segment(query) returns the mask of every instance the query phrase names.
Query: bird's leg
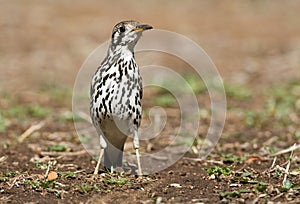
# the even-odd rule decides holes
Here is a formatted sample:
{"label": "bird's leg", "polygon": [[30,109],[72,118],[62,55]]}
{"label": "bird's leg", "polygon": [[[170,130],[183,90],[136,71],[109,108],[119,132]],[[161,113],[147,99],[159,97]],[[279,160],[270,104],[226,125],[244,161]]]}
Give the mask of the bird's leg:
{"label": "bird's leg", "polygon": [[100,152],[97,164],[94,171],[94,175],[97,175],[99,170],[99,168],[101,161],[104,151],[103,147],[102,149],[101,147]]}
{"label": "bird's leg", "polygon": [[102,135],[100,135],[100,151],[98,161],[94,171],[94,175],[98,174],[99,168],[101,161],[102,158],[104,153],[104,149],[106,148],[107,144]]}
{"label": "bird's leg", "polygon": [[139,149],[139,142],[137,130],[135,130],[134,133],[133,144],[136,151],[137,162],[138,166],[138,175],[141,176],[142,176],[142,172],[140,160]]}

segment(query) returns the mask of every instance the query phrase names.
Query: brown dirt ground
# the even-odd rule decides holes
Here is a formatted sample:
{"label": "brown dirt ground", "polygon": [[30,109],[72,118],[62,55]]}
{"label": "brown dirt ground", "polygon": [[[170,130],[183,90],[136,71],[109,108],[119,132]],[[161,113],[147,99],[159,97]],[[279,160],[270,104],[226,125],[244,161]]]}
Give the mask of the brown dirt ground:
{"label": "brown dirt ground", "polygon": [[[0,131],[0,203],[175,203],[264,203],[269,202],[300,203],[299,152],[295,151],[290,170],[294,173],[287,178],[293,184],[292,188],[282,189],[284,173],[290,153],[279,155],[273,169],[270,168],[275,157],[270,154],[272,148],[278,151],[300,143],[300,129],[299,108],[290,114],[291,123],[278,124],[283,121],[270,117],[262,124],[252,127],[247,126],[242,115],[247,111],[255,111],[262,112],[269,95],[264,93],[272,87],[280,86],[285,87],[290,81],[300,81],[300,12],[300,5],[298,1],[182,1],[127,1],[119,2],[90,0],[86,1],[40,1],[34,0],[22,1],[1,1],[0,16],[0,86],[0,109],[5,118],[5,130]],[[74,130],[73,121],[60,118],[71,111],[71,93],[65,90],[71,90],[78,70],[89,53],[109,37],[113,24],[124,19],[134,19],[149,23],[157,28],[170,30],[186,35],[201,45],[214,61],[225,81],[236,85],[249,87],[252,92],[252,97],[242,100],[228,96],[228,110],[226,124],[220,142],[206,161],[190,160],[198,156],[191,151],[175,164],[164,171],[140,178],[130,175],[121,175],[104,173],[92,178],[95,161],[85,152]],[[16,107],[26,107],[36,105],[52,110],[46,116],[36,115],[29,112],[22,114],[9,112]],[[45,119],[45,125],[20,143],[17,138],[31,126]],[[51,166],[49,170],[60,173],[54,181],[48,183],[43,177],[50,162],[57,162]],[[210,176],[206,170],[215,166],[231,168],[231,172],[227,175],[215,173]],[[205,107],[209,107],[208,93],[204,92],[199,96],[199,100]],[[204,135],[209,123],[209,117],[202,121],[199,135]],[[68,148],[63,152],[50,151],[49,147],[59,144]],[[151,141],[155,147],[163,146],[159,139]],[[153,105],[145,102],[146,109]],[[69,172],[75,172],[74,175],[65,176]],[[145,94],[145,100],[152,96]],[[295,88],[297,98],[300,93]]]}

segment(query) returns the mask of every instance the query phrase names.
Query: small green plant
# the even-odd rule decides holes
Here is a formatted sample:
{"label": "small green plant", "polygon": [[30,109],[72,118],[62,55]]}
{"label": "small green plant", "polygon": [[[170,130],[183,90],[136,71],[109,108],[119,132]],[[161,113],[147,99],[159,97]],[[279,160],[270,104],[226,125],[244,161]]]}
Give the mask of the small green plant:
{"label": "small green plant", "polygon": [[179,145],[185,145],[189,146],[193,145],[196,146],[198,141],[194,140],[194,138],[190,137],[185,137],[181,135],[177,135],[177,137],[183,137],[179,139],[181,140],[177,140],[179,141],[174,144]]}
{"label": "small green plant", "polygon": [[270,146],[268,147],[265,148],[272,154],[275,154],[278,150],[279,149],[275,146]]}
{"label": "small green plant", "polygon": [[251,172],[245,171],[247,172],[243,172],[240,176],[236,176],[232,179],[236,182],[247,184],[256,184],[258,189],[263,190],[261,189],[265,188],[268,184],[261,181],[260,181],[253,179],[253,173]]}
{"label": "small green plant", "polygon": [[255,190],[259,192],[263,192],[262,193],[266,192],[268,184],[264,182],[257,182],[259,183],[255,186]]}
{"label": "small green plant", "polygon": [[44,189],[47,188],[55,188],[56,182],[57,181],[52,180],[54,181],[41,181],[37,179],[38,180],[26,180],[26,183],[32,187],[33,189],[44,188]]}
{"label": "small green plant", "polygon": [[192,89],[195,94],[200,94],[206,91],[207,89],[207,88],[204,82],[196,75],[190,74],[188,74],[184,76],[185,79],[189,85]]}
{"label": "small green plant", "polygon": [[40,85],[38,91],[42,93],[47,94],[52,100],[57,102],[59,104],[65,105],[69,103],[69,101],[72,96],[72,90],[68,87],[63,87],[53,82],[49,82],[49,81]]}
{"label": "small green plant", "polygon": [[130,184],[130,182],[125,178],[120,177],[122,178],[118,178],[116,179],[114,178],[105,180],[104,182],[108,184],[114,184],[119,185]]}
{"label": "small green plant", "polygon": [[1,175],[0,176],[0,182],[5,182],[9,180],[9,178],[13,177],[17,175],[17,172],[12,172],[14,171],[10,172],[7,172]]}
{"label": "small green plant", "polygon": [[97,190],[98,192],[100,190],[99,187],[94,184],[95,185],[90,185],[83,183],[84,184],[80,184],[79,186],[81,190],[85,193],[87,193],[93,190]]}
{"label": "small green plant", "polygon": [[75,172],[59,172],[60,175],[65,178],[75,178]]}
{"label": "small green plant", "polygon": [[284,176],[284,173],[282,171],[278,171],[277,167],[274,171],[275,172],[271,175],[274,177],[275,177],[275,178]]}
{"label": "small green plant", "polygon": [[49,145],[48,147],[49,151],[61,152],[65,152],[67,149],[68,148],[63,145]]}
{"label": "small green plant", "polygon": [[26,118],[26,112],[27,114],[26,107],[24,106],[15,106],[11,107],[4,113],[6,117],[11,118],[19,118],[21,119]]}
{"label": "small green plant", "polygon": [[40,182],[36,181],[27,180],[26,183],[32,187],[34,189],[41,187],[40,186]]}
{"label": "small green plant", "polygon": [[78,115],[72,112],[65,112],[63,113],[58,116],[58,120],[64,122],[75,122],[84,121],[84,119]]}
{"label": "small green plant", "polygon": [[295,134],[294,134],[296,139],[300,139],[300,131],[296,131]]}
{"label": "small green plant", "polygon": [[40,161],[35,161],[35,166],[36,168],[40,168],[41,166],[39,162]]}
{"label": "small green plant", "polygon": [[214,175],[218,176],[223,175],[227,176],[231,174],[232,172],[230,167],[228,166],[223,167],[213,166],[214,167],[206,168],[205,169],[209,175]]}
{"label": "small green plant", "polygon": [[230,98],[237,100],[243,100],[250,99],[252,95],[252,91],[245,86],[240,85],[226,84],[225,85],[225,89],[226,95]]}
{"label": "small green plant", "polygon": [[242,179],[244,177],[252,177],[253,173],[248,171],[244,172],[241,174]]}
{"label": "small green plant", "polygon": [[22,106],[18,105],[10,108],[4,113],[3,113],[6,117],[10,118],[25,119],[28,117],[40,118],[44,118],[48,116],[51,112],[51,109],[46,107],[44,107],[37,105],[26,105]]}
{"label": "small green plant", "polygon": [[51,110],[49,108],[36,105],[32,106],[28,106],[28,112],[29,116],[35,117],[38,118],[44,118],[48,116],[51,112]]}
{"label": "small green plant", "polygon": [[47,163],[40,163],[39,161],[35,161],[35,167],[39,169],[43,169],[41,170],[47,169],[48,165]]}
{"label": "small green plant", "polygon": [[6,177],[13,177],[17,175],[17,172],[8,172],[4,174]]}
{"label": "small green plant", "polygon": [[84,144],[88,144],[90,142],[91,138],[90,136],[82,134],[83,135],[79,135],[80,142]]}
{"label": "small green plant", "polygon": [[153,103],[156,105],[166,107],[170,107],[174,105],[175,103],[176,105],[176,100],[173,95],[169,94],[170,93],[165,93],[165,94],[157,96],[158,97],[153,98]]}
{"label": "small green plant", "polygon": [[262,126],[263,120],[263,115],[257,112],[253,111],[246,111],[244,114],[245,122],[248,127],[253,128],[255,127],[260,128]]}
{"label": "small green plant", "polygon": [[228,154],[224,156],[223,161],[225,163],[232,163],[244,161],[246,160],[246,157],[240,157],[232,154]]}
{"label": "small green plant", "polygon": [[285,192],[292,188],[293,185],[291,181],[287,179],[284,183],[282,187],[281,186],[280,191]]}
{"label": "small green plant", "polygon": [[1,111],[0,112],[0,132],[5,132],[6,128],[6,122],[4,117]]}
{"label": "small green plant", "polygon": [[56,181],[52,180],[53,181],[42,181],[40,182],[40,186],[43,188],[55,188]]}
{"label": "small green plant", "polygon": [[300,89],[299,82],[292,82],[285,85],[276,86],[269,90],[267,94],[269,97],[268,101],[266,103],[264,111],[266,116],[270,118],[275,119],[276,120],[272,123],[274,127],[283,126],[288,124],[288,126],[292,122],[289,116],[292,113],[297,112],[297,102],[299,99],[299,93],[298,89]]}
{"label": "small green plant", "polygon": [[0,182],[5,182],[9,180],[9,178],[7,177],[0,177]]}

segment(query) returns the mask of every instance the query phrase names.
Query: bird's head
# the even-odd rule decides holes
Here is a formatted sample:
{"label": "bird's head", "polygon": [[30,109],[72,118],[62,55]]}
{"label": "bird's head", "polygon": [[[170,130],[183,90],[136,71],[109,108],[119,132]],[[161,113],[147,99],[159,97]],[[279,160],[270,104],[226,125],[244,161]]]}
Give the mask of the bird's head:
{"label": "bird's head", "polygon": [[147,30],[152,29],[152,26],[146,24],[142,24],[136,21],[135,21],[129,20],[131,21],[123,21],[117,24],[114,28],[112,34],[112,46],[115,47],[119,47],[119,46],[123,47],[127,47],[132,51],[137,42],[141,36],[143,31]]}

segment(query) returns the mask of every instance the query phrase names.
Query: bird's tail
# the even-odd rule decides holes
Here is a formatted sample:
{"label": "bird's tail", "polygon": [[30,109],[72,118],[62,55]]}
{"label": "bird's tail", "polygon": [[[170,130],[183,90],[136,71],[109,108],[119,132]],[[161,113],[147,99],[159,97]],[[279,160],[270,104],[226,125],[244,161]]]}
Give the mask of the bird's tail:
{"label": "bird's tail", "polygon": [[123,151],[125,142],[127,138],[127,134],[125,134],[130,132],[126,131],[128,132],[125,131],[128,130],[128,121],[124,120],[113,120],[115,121],[110,120],[106,120],[104,125],[102,126],[105,126],[104,131],[103,130],[105,141],[106,139],[107,146],[104,150],[104,164],[107,169],[111,169],[111,167],[121,167],[122,165]]}
{"label": "bird's tail", "polygon": [[124,144],[125,140],[124,142],[119,143],[117,147],[109,142],[107,142],[107,146],[104,150],[104,164],[106,169],[111,170],[111,168],[121,167],[122,165],[123,152]]}

